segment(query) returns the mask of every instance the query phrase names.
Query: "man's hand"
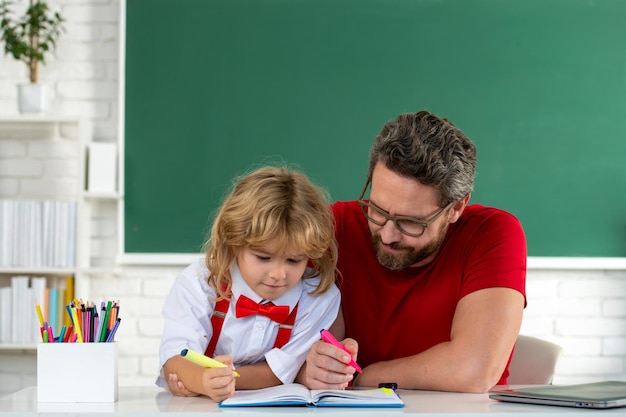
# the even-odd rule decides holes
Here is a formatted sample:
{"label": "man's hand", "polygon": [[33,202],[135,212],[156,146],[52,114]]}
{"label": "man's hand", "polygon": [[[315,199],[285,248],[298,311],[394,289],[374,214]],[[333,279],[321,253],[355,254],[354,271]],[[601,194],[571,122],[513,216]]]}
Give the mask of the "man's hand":
{"label": "man's hand", "polygon": [[[305,363],[298,376],[298,382],[302,383],[310,389],[345,389],[351,381],[356,370],[353,366],[348,365],[351,359],[350,355],[338,348],[322,341],[315,342],[310,350]],[[341,342],[351,354],[355,361],[358,351],[358,343],[354,340],[349,338]]]}

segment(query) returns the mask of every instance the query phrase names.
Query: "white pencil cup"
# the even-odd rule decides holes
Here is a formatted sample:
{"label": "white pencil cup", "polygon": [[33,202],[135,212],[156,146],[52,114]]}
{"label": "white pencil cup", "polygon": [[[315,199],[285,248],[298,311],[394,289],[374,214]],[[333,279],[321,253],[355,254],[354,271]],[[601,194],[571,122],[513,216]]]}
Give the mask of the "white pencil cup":
{"label": "white pencil cup", "polygon": [[118,374],[117,370],[118,342],[110,343],[39,343],[37,347],[37,392],[38,402],[116,402],[118,398]]}

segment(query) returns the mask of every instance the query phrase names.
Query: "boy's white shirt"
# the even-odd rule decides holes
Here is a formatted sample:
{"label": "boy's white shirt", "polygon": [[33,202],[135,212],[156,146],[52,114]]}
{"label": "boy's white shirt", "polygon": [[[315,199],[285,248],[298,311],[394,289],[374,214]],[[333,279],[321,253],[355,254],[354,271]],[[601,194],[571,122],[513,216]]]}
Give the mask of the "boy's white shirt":
{"label": "boy's white shirt", "polygon": [[[310,295],[319,281],[319,277],[302,280],[280,297],[271,301],[277,305],[288,305],[291,311],[298,303],[298,310],[296,320],[289,342],[280,349],[273,348],[279,324],[262,315],[254,315],[242,318],[235,318],[235,301],[242,294],[257,302],[263,300],[244,282],[236,261],[231,268],[231,274],[233,279],[231,300],[216,348],[214,356],[227,354],[232,356],[235,367],[266,360],[275,375],[284,383],[291,383],[305,360],[311,345],[318,340],[320,330],[327,328],[335,321],[340,303],[340,292],[334,284],[326,293],[316,296]],[[209,287],[207,280],[209,272],[203,260],[198,260],[181,272],[177,277],[163,307],[164,328],[160,349],[160,371],[155,384],[161,387],[168,387],[162,370],[163,364],[171,357],[180,354],[182,349],[191,349],[203,354],[212,335],[211,316],[215,307],[215,290]]]}

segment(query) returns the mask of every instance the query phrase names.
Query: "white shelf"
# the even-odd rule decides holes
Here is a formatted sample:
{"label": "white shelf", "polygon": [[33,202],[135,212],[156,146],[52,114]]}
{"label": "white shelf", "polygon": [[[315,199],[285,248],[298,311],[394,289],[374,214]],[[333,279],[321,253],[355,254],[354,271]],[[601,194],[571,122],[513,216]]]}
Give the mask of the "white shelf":
{"label": "white shelf", "polygon": [[0,352],[5,351],[36,351],[37,347],[37,343],[29,344],[7,343],[2,343],[4,344],[0,344]]}
{"label": "white shelf", "polygon": [[0,116],[0,124],[36,124],[38,123],[43,124],[75,123],[80,123],[80,120],[74,117],[62,116],[30,114],[26,115],[27,114],[16,117],[8,117]]}
{"label": "white shelf", "polygon": [[4,267],[0,266],[0,275],[24,275],[28,274],[30,275],[34,274],[45,275],[62,275],[75,274],[77,268],[64,268],[42,267]]}
{"label": "white shelf", "polygon": [[83,194],[83,198],[87,199],[96,200],[113,200],[118,201],[121,197],[122,196],[118,193],[102,193],[86,191]]}
{"label": "white shelf", "polygon": [[[73,197],[37,196],[28,195],[4,196],[5,199],[44,200],[55,200],[76,201],[76,223],[75,266],[59,268],[54,267],[0,266],[0,286],[6,286],[12,276],[22,275],[33,276],[47,276],[53,280],[70,275],[74,276],[74,295],[81,298],[89,297],[89,278],[98,275],[119,275],[119,268],[91,266],[91,241],[92,237],[91,222],[91,213],[101,204],[117,204],[122,196],[117,192],[90,192],[86,190],[86,160],[87,148],[91,140],[91,126],[89,122],[73,117],[42,115],[26,115],[14,117],[0,117],[0,139],[21,141],[34,140],[41,141],[49,138],[55,141],[60,138],[76,138],[78,150],[77,157],[73,159],[79,167],[75,170],[77,187]],[[0,353],[8,351],[36,351],[36,343],[0,343]],[[16,177],[6,176],[12,180]]]}

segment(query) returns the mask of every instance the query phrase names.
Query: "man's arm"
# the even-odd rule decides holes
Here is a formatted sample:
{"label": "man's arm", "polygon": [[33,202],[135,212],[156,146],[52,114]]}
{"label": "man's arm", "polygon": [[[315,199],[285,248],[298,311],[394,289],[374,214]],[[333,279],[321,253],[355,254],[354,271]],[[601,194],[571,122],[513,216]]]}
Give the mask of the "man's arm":
{"label": "man's arm", "polygon": [[[518,291],[507,288],[490,288],[477,291],[467,295],[458,304],[453,321],[450,342],[442,343],[416,355],[372,364],[364,369],[354,383],[359,386],[376,386],[381,382],[396,382],[400,388],[466,392],[486,392],[498,382],[506,366],[521,325],[525,298]],[[323,342],[317,342],[313,346],[296,380],[312,389],[323,388],[343,389],[352,378],[353,368],[349,367],[340,350]],[[341,313],[331,330],[339,340],[346,333]],[[358,346],[354,340],[346,339],[343,344],[356,355]]]}
{"label": "man's arm", "polygon": [[391,381],[396,382],[401,388],[467,392],[486,392],[498,382],[506,366],[521,325],[524,305],[524,296],[516,290],[506,288],[488,288],[471,293],[461,299],[457,306],[453,320],[450,341],[439,344],[421,353],[411,356],[388,361],[375,363],[365,368],[354,383],[358,386],[377,386],[378,382]]}

